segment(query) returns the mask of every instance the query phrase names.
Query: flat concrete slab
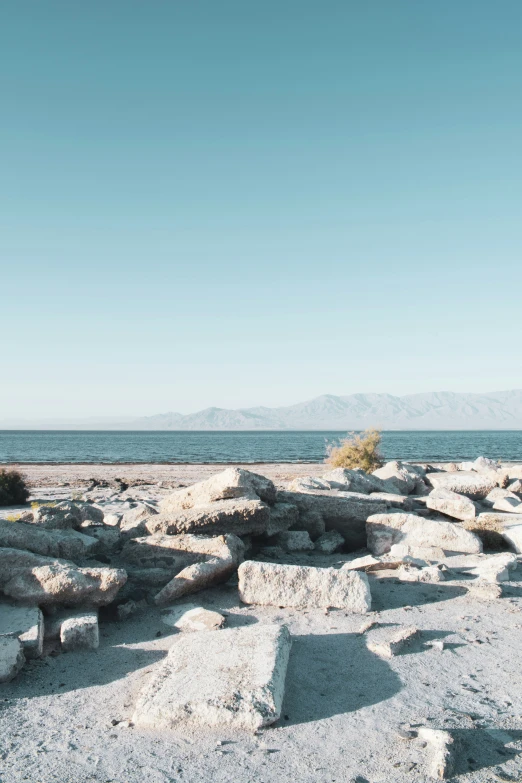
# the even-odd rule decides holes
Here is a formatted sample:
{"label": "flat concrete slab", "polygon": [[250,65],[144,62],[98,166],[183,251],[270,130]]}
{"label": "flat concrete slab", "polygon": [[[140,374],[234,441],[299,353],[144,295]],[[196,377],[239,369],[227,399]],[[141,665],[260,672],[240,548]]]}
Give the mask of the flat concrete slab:
{"label": "flat concrete slab", "polygon": [[25,607],[6,602],[0,602],[0,637],[7,636],[14,636],[19,638],[22,644],[25,657],[30,658],[40,657],[43,651],[44,629],[44,622],[42,613],[38,607]]}
{"label": "flat concrete slab", "polygon": [[144,727],[169,729],[188,724],[204,727],[247,729],[254,731],[279,719],[283,698],[286,672],[291,643],[287,626],[259,625],[219,631],[205,631],[195,634],[181,634],[175,640],[167,656],[139,696],[133,718],[135,724]]}

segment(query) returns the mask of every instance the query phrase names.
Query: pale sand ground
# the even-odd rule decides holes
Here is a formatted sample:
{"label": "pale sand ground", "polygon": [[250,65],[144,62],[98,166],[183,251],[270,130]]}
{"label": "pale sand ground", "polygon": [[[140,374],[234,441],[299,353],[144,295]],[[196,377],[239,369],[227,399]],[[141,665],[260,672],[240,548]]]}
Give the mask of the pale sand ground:
{"label": "pale sand ground", "polygon": [[[502,599],[486,602],[471,599],[460,583],[400,584],[389,571],[370,579],[375,613],[382,623],[415,624],[421,631],[421,639],[404,654],[385,662],[366,650],[364,637],[356,633],[365,617],[330,612],[241,606],[233,583],[191,597],[203,605],[228,613],[228,626],[271,621],[287,623],[294,638],[282,715],[277,725],[256,735],[196,730],[159,732],[113,727],[110,721],[130,718],[136,697],[155,665],[165,654],[173,638],[155,608],[123,623],[102,623],[99,651],[64,654],[29,663],[16,680],[0,687],[0,782],[5,783],[175,783],[278,783],[289,778],[304,783],[428,783],[429,750],[418,740],[401,740],[396,729],[406,723],[454,730],[461,745],[453,782],[522,781],[522,679],[519,672],[522,634],[522,568],[514,572],[515,581],[504,584]],[[222,468],[217,466],[32,466],[26,470],[29,480],[38,483],[38,493],[71,491],[73,484],[90,478],[133,477],[189,483]],[[322,465],[250,466],[276,479],[324,470]],[[443,639],[447,646],[441,653],[428,646],[433,639]],[[56,486],[63,481],[71,481],[70,488]],[[335,554],[332,564],[348,557]],[[311,556],[302,556],[301,562],[312,562]]]}

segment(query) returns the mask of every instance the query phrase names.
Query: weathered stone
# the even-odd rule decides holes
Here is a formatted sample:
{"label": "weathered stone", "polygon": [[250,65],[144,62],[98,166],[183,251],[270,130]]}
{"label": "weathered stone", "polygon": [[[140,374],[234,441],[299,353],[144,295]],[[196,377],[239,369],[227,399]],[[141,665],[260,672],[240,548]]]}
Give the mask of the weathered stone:
{"label": "weathered stone", "polygon": [[431,758],[428,767],[430,777],[437,779],[444,779],[452,777],[454,771],[456,755],[456,745],[454,737],[447,731],[423,727],[419,729],[418,736],[427,742],[430,748],[431,754]]}
{"label": "weathered stone", "polygon": [[288,491],[297,492],[315,491],[317,490],[328,491],[332,488],[329,482],[318,477],[312,476],[302,476],[293,479],[287,486]]}
{"label": "weathered stone", "polygon": [[98,542],[96,538],[70,529],[58,530],[40,528],[32,524],[0,520],[0,547],[24,550],[45,556],[75,559],[84,557],[97,551],[98,547]]}
{"label": "weathered stone", "polygon": [[344,538],[335,530],[326,532],[315,541],[315,550],[323,554],[332,554],[340,550],[344,545]]}
{"label": "weathered stone", "polygon": [[496,487],[491,491],[483,501],[485,505],[489,506],[494,510],[504,512],[522,513],[522,502],[516,494],[500,487]]}
{"label": "weathered stone", "polygon": [[104,514],[104,524],[111,527],[119,527],[121,522],[123,518],[123,515],[119,513]]}
{"label": "weathered stone", "polygon": [[465,586],[468,588],[468,595],[473,599],[485,601],[493,601],[499,599],[503,593],[500,584],[488,581],[484,579],[476,579]]}
{"label": "weathered stone", "polygon": [[511,548],[517,553],[522,554],[522,523],[517,525],[510,525],[503,528],[500,533],[502,537]]}
{"label": "weathered stone", "polygon": [[415,501],[412,496],[402,495],[392,493],[376,492],[371,492],[370,497],[383,502],[390,508],[391,507],[407,511],[412,511],[415,507]]}
{"label": "weathered stone", "polygon": [[0,638],[0,683],[8,682],[16,676],[23,666],[25,661],[22,644],[20,640],[15,636],[4,636]]}
{"label": "weathered stone", "polygon": [[452,572],[477,577],[487,582],[498,583],[506,581],[510,579],[510,571],[516,569],[518,564],[516,555],[508,552],[488,555],[475,555],[457,556],[446,558],[445,563]]}
{"label": "weathered stone", "polygon": [[160,504],[160,513],[170,515],[174,512],[191,509],[198,506],[206,506],[218,501],[238,499],[251,500],[262,500],[269,504],[275,503],[276,497],[276,490],[272,481],[258,474],[239,468],[229,468],[205,480],[175,492],[165,498]]}
{"label": "weathered stone", "polygon": [[221,629],[225,624],[225,617],[218,612],[209,610],[194,604],[185,604],[162,611],[161,618],[164,623],[181,631],[189,632],[202,631],[208,631]]}
{"label": "weathered stone", "polygon": [[140,614],[148,608],[148,602],[144,599],[137,601],[131,599],[117,606],[116,613],[119,621],[124,621],[133,616]]}
{"label": "weathered stone", "polygon": [[270,520],[270,507],[258,499],[240,499],[219,500],[209,504],[184,509],[173,509],[150,518],[145,523],[146,528],[149,533],[179,534],[191,533],[219,535],[227,533],[231,533],[239,536],[252,534],[257,535],[264,533],[269,526]]}
{"label": "weathered stone", "polygon": [[383,566],[380,560],[371,555],[366,555],[354,559],[350,561],[345,562],[340,570],[359,571],[383,570]]}
{"label": "weathered stone", "polygon": [[477,553],[482,551],[482,544],[479,538],[456,523],[440,520],[427,519],[411,514],[398,514],[383,514],[373,515],[369,517],[366,524],[368,539],[368,549],[374,554],[378,556],[390,551],[391,547],[395,544],[403,544],[414,547],[439,547],[446,551],[451,551],[467,553]]}
{"label": "weathered stone", "polygon": [[[259,624],[236,629],[202,632],[195,634],[181,634],[175,638],[167,656],[139,696],[132,721],[138,726],[159,729],[170,729],[189,724],[200,726],[250,730],[255,731],[276,721],[280,715],[284,692],[284,685],[291,642],[287,627]],[[189,672],[195,672],[198,676],[190,676]]]}
{"label": "weathered stone", "polygon": [[372,475],[385,480],[391,480],[397,487],[398,494],[409,494],[414,491],[417,482],[421,475],[418,471],[408,464],[395,460],[385,464],[382,468],[377,469]]}
{"label": "weathered stone", "polygon": [[438,488],[431,491],[426,501],[427,507],[433,510],[438,511],[459,520],[465,520],[474,519],[476,515],[476,510],[475,505],[472,500],[465,496],[444,488]]}
{"label": "weathered stone", "polygon": [[325,523],[321,514],[317,511],[307,511],[299,512],[298,510],[298,520],[292,525],[290,529],[297,530],[306,530],[309,534],[313,542],[325,533]]}
{"label": "weathered stone", "polygon": [[90,503],[78,503],[77,506],[79,509],[82,523],[88,522],[101,525],[104,523],[104,514],[103,509]]}
{"label": "weathered stone", "polygon": [[245,561],[238,569],[240,599],[245,603],[250,604],[303,607],[342,608],[353,612],[364,613],[370,610],[371,604],[370,590],[366,574],[330,568],[320,568],[249,561]]}
{"label": "weathered stone", "polygon": [[436,472],[427,474],[426,479],[427,483],[435,489],[446,489],[469,498],[479,500],[485,498],[497,484],[497,479],[489,474],[484,474],[473,472],[460,471],[455,473],[441,472]]}
{"label": "weathered stone", "polygon": [[125,539],[130,539],[148,534],[146,524],[149,519],[158,516],[158,509],[150,504],[145,503],[141,503],[136,506],[125,513],[119,524],[120,532]]}
{"label": "weathered stone", "polygon": [[112,602],[120,588],[125,584],[127,576],[124,570],[107,568],[80,568],[67,561],[48,558],[20,550],[4,548],[0,550],[0,589],[4,594],[21,602],[37,605],[69,604],[74,605],[81,603],[96,605],[103,605]]}
{"label": "weathered stone", "polygon": [[81,612],[67,618],[61,623],[60,632],[60,640],[62,648],[67,651],[91,649],[97,649],[99,645],[98,617],[96,612]]}
{"label": "weathered stone", "polygon": [[366,644],[369,650],[381,657],[389,659],[398,654],[416,638],[419,634],[418,629],[414,626],[400,626],[392,629],[379,627],[370,630],[366,639]]}
{"label": "weathered stone", "polygon": [[412,565],[404,564],[397,571],[396,575],[399,581],[429,583],[437,583],[445,580],[444,572],[440,568],[435,565],[418,568]]}
{"label": "weathered stone", "polygon": [[119,547],[121,539],[119,529],[103,525],[96,525],[98,526],[88,528],[90,536],[98,542],[97,552],[102,553],[110,553],[115,551]]}
{"label": "weathered stone", "polygon": [[36,658],[42,656],[44,635],[44,622],[42,613],[38,607],[24,607],[4,602],[0,602],[0,637],[9,636],[17,636],[22,644],[25,658]]}
{"label": "weathered stone", "polygon": [[519,477],[513,481],[505,488],[510,492],[518,494],[522,494],[522,481]]}
{"label": "weathered stone", "polygon": [[82,520],[82,514],[80,508],[74,503],[67,501],[63,501],[59,503],[51,503],[36,505],[33,509],[33,523],[47,529],[77,529],[81,526]]}
{"label": "weathered stone", "polygon": [[325,527],[318,534],[320,535],[327,530],[337,530],[343,537],[348,548],[354,551],[366,545],[365,521],[369,515],[386,512],[387,508],[386,504],[367,495],[346,492],[340,493],[336,491],[307,493],[296,493],[283,491],[278,493],[278,500],[291,503],[297,506],[299,510],[298,528],[308,530],[313,540],[314,538],[308,523],[310,514],[317,515],[322,518]]}
{"label": "weathered stone", "polygon": [[288,532],[280,533],[276,538],[276,545],[281,546],[284,551],[289,552],[309,551],[314,549],[314,545],[307,531],[286,531]]}
{"label": "weathered stone", "polygon": [[369,474],[359,468],[354,470],[343,468],[336,468],[326,473],[321,477],[323,481],[326,481],[331,489],[368,494],[376,492],[393,493],[397,493],[397,485],[391,480],[385,480],[378,477],[374,474]]}
{"label": "weathered stone", "polygon": [[430,562],[439,562],[445,560],[446,556],[444,550],[440,547],[434,546],[420,547],[412,546],[405,544],[394,544],[391,548],[387,556],[395,560],[402,560],[409,559],[414,561],[419,560]]}
{"label": "weathered stone", "polygon": [[269,519],[264,532],[269,536],[288,530],[298,523],[299,514],[297,506],[289,503],[277,502],[270,507]]}

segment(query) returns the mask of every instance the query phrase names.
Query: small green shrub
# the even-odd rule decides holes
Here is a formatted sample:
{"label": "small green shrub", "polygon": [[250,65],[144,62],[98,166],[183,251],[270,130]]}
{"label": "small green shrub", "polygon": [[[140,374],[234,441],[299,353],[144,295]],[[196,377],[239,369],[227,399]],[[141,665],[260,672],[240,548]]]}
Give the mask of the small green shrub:
{"label": "small green shrub", "polygon": [[381,441],[381,432],[373,427],[360,434],[352,433],[340,441],[339,445],[330,445],[327,450],[328,455],[327,460],[328,464],[335,468],[339,467],[348,469],[361,468],[367,472],[371,472],[381,467],[383,462],[379,449]]}
{"label": "small green shrub", "polygon": [[30,494],[23,477],[17,470],[6,470],[4,469],[0,471],[0,506],[18,505],[26,503]]}

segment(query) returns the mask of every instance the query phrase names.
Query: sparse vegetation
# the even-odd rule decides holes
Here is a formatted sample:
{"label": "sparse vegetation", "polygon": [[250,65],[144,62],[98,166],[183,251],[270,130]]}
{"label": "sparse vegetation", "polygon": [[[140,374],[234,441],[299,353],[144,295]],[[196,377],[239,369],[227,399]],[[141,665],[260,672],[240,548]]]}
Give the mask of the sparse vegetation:
{"label": "sparse vegetation", "polygon": [[509,549],[508,545],[501,534],[503,527],[502,523],[493,519],[489,520],[480,520],[478,518],[471,520],[467,520],[461,523],[465,528],[479,537],[482,541],[485,550],[505,550]]}
{"label": "sparse vegetation", "polygon": [[0,471],[0,506],[18,505],[26,503],[30,494],[23,477],[17,470],[6,470],[4,469]]}
{"label": "sparse vegetation", "polygon": [[330,445],[327,450],[327,463],[333,467],[350,468],[348,469],[361,468],[367,472],[371,472],[381,467],[384,463],[379,449],[381,442],[381,432],[374,428],[369,428],[363,433],[351,433],[337,445]]}

